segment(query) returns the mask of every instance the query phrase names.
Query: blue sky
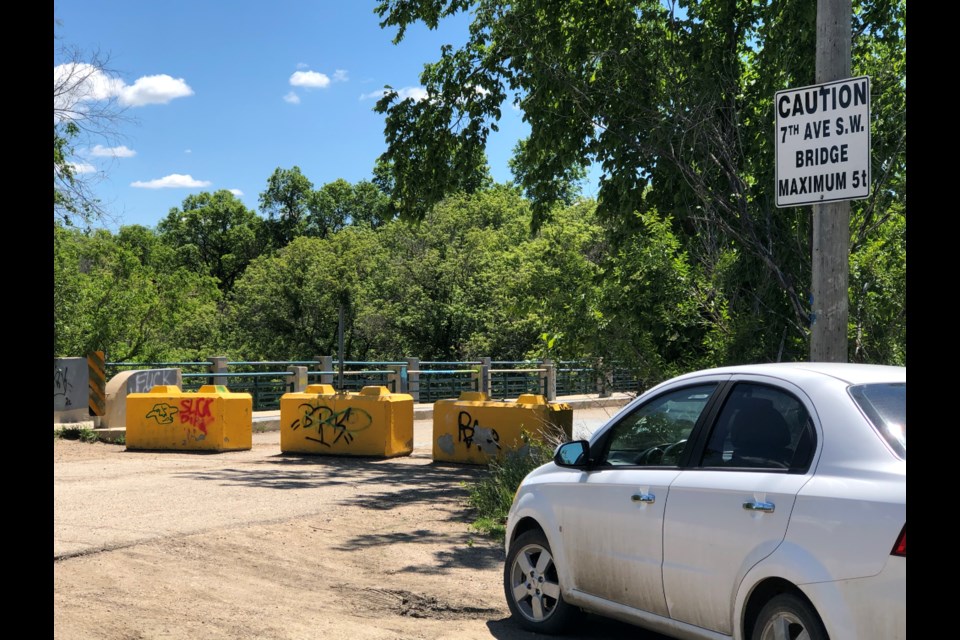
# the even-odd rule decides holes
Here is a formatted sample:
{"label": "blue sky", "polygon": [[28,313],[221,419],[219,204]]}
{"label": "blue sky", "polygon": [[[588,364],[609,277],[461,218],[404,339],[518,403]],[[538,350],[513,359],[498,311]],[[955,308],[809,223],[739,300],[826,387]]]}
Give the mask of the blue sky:
{"label": "blue sky", "polygon": [[[94,190],[111,216],[107,228],[127,224],[155,225],[190,194],[221,189],[233,189],[248,208],[257,210],[259,194],[274,169],[298,166],[317,188],[340,177],[352,183],[370,178],[375,160],[385,149],[382,116],[372,111],[378,94],[387,84],[402,92],[420,90],[419,75],[425,63],[437,60],[441,44],[459,45],[466,39],[469,16],[449,17],[436,32],[419,25],[408,30],[400,45],[391,44],[396,31],[380,28],[374,0],[296,0],[216,2],[209,0],[150,2],[111,0],[61,0],[53,6],[63,43],[109,55],[109,67],[117,73],[111,89],[132,121],[119,124],[114,140],[93,140],[77,147],[76,166],[93,178]],[[487,151],[494,180],[511,180],[507,162],[516,140],[528,134],[520,112],[507,106]]]}

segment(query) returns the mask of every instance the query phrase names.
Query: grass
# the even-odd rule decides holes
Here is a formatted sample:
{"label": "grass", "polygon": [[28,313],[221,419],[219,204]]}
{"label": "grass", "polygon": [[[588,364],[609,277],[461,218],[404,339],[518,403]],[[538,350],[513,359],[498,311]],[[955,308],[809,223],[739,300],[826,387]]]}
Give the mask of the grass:
{"label": "grass", "polygon": [[552,459],[555,446],[564,440],[562,434],[549,436],[546,440],[534,439],[525,431],[521,431],[522,444],[519,448],[508,450],[500,457],[492,459],[488,464],[487,474],[472,485],[467,486],[470,505],[475,509],[477,516],[470,526],[472,530],[500,541],[504,539],[507,516],[520,483],[531,471]]}
{"label": "grass", "polygon": [[54,431],[54,436],[56,439],[77,440],[84,442],[95,442],[99,439],[96,433],[92,428],[84,427],[63,427]]}
{"label": "grass", "polygon": [[93,429],[88,427],[62,427],[54,431],[54,439],[77,440],[82,442],[91,443],[97,442],[98,440],[108,444],[121,445],[125,445],[125,434],[121,434],[113,438],[101,438],[97,432]]}

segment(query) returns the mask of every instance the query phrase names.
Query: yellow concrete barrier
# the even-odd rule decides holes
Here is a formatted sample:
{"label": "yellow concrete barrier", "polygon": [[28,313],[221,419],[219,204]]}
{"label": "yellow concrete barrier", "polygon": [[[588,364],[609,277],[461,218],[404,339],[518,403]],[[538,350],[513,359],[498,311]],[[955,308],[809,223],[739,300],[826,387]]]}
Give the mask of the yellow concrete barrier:
{"label": "yellow concrete barrier", "polygon": [[232,393],[224,385],[204,385],[196,392],[185,392],[175,385],[156,385],[147,393],[131,393],[126,396],[126,448],[156,450],[249,450],[252,446],[252,396],[247,393]]}
{"label": "yellow concrete barrier", "polygon": [[281,397],[280,444],[282,452],[335,455],[392,457],[411,454],[413,448],[413,399],[412,395],[391,393],[383,386],[366,386],[358,393],[337,393],[330,384],[309,385],[303,393],[286,393]]}
{"label": "yellow concrete barrier", "polygon": [[523,394],[514,402],[490,401],[483,392],[463,392],[457,400],[439,400],[434,403],[433,422],[433,460],[440,461],[479,464],[484,464],[508,451],[517,449],[523,445],[520,432],[526,432],[530,437],[542,439],[552,431],[562,431],[568,440],[572,435],[573,409],[564,403],[548,403],[542,395]]}

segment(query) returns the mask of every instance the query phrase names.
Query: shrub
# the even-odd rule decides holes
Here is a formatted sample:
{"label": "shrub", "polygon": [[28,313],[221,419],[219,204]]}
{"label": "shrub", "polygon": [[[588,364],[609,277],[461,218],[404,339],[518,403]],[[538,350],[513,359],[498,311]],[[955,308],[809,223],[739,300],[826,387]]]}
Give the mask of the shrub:
{"label": "shrub", "polygon": [[499,540],[504,539],[507,516],[520,483],[533,470],[551,460],[556,446],[565,440],[564,434],[551,431],[542,439],[531,437],[529,433],[522,429],[521,434],[522,445],[518,448],[510,450],[489,462],[486,475],[468,487],[470,505],[476,510],[477,517],[471,525],[474,530]]}
{"label": "shrub", "polygon": [[78,440],[89,443],[98,441],[98,437],[96,433],[93,429],[86,427],[63,427],[55,432],[55,437],[70,440]]}

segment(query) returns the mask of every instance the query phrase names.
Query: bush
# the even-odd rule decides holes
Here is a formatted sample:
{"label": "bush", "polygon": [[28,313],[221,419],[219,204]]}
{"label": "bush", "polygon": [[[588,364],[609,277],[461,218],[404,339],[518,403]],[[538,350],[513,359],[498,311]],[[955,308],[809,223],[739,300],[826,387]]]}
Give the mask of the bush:
{"label": "bush", "polygon": [[65,427],[55,431],[55,437],[70,440],[78,440],[89,443],[97,441],[98,437],[96,433],[93,429],[86,427]]}
{"label": "bush", "polygon": [[550,433],[544,440],[533,438],[525,431],[521,431],[522,446],[516,449],[509,450],[500,457],[492,459],[489,463],[486,475],[468,488],[470,505],[477,511],[477,517],[471,525],[474,530],[502,541],[505,534],[505,527],[508,513],[521,481],[533,470],[551,460],[556,446],[566,439],[562,433]]}

